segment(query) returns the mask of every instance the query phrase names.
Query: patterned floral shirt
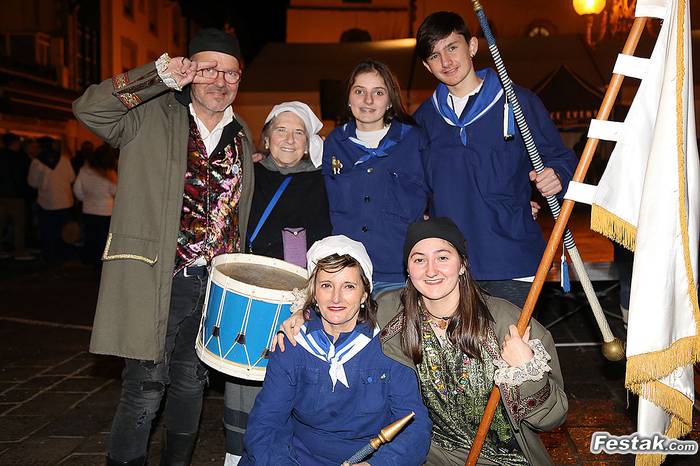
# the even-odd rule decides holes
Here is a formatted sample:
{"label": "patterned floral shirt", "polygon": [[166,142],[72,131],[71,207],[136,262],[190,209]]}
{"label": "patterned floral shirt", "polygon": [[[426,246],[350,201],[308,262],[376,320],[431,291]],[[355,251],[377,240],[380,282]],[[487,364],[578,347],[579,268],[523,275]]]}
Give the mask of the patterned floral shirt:
{"label": "patterned floral shirt", "polygon": [[212,258],[218,255],[240,251],[240,234],[238,226],[238,205],[242,189],[242,142],[238,135],[221,149],[213,154],[208,154],[192,115],[189,116],[190,127],[188,149],[188,157],[181,220],[177,243],[175,273],[203,258],[209,264]]}
{"label": "patterned floral shirt", "polygon": [[[492,361],[498,354],[498,345],[495,334],[490,330],[486,344],[481,347],[482,363],[463,354],[459,347],[448,342],[443,347],[434,332],[428,319],[424,317],[422,328],[422,361],[417,367],[422,394],[433,423],[433,441],[448,450],[471,446],[473,440],[493,386],[495,367]],[[480,464],[517,465],[526,465],[527,461],[520,449],[514,436],[502,405],[500,403],[481,451]]]}

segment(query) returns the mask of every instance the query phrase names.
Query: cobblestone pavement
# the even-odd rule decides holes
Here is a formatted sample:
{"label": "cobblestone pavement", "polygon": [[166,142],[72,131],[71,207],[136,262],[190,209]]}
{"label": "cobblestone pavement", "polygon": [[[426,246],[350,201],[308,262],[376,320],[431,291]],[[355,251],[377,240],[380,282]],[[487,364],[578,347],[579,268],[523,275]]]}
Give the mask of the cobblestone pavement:
{"label": "cobblestone pavement", "polygon": [[[110,423],[120,392],[119,376],[122,366],[120,359],[90,355],[87,350],[96,295],[97,278],[93,270],[71,263],[50,269],[39,262],[23,263],[0,261],[0,288],[3,298],[0,311],[0,465],[103,465]],[[559,347],[559,352],[570,408],[566,423],[562,427],[541,436],[557,465],[611,465],[634,464],[630,456],[590,454],[589,447],[591,434],[597,430],[619,435],[635,432],[635,399],[624,390],[624,364],[607,362],[600,354],[599,346],[586,344],[600,341],[590,312],[583,303],[581,293],[561,294],[553,284],[547,284],[537,309],[537,318],[545,325],[569,311],[574,314],[551,328],[557,343],[574,345]],[[214,372],[207,392],[199,438],[192,465],[223,465],[224,438],[222,424],[223,402],[223,376]],[[616,315],[617,292],[612,282],[596,283],[603,308]],[[149,464],[158,464],[160,429],[157,425],[151,442]],[[700,462],[697,457],[669,457],[666,465],[694,465]],[[611,318],[613,332],[624,339],[624,329],[618,319]],[[700,428],[695,415],[696,424],[690,438],[700,440]]]}

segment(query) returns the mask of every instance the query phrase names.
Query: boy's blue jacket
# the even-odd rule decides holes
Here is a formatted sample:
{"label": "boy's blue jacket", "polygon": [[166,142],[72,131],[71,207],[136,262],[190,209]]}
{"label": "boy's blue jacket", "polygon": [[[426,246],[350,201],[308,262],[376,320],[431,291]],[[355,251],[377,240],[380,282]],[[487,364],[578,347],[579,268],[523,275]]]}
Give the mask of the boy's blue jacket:
{"label": "boy's blue jacket", "polygon": [[[520,134],[516,131],[515,139],[504,141],[504,95],[480,117],[466,128],[466,147],[460,139],[459,128],[448,124],[437,111],[431,99],[426,100],[417,110],[414,116],[429,137],[429,147],[426,159],[426,175],[432,191],[431,216],[447,216],[457,224],[466,237],[472,274],[478,280],[504,280],[534,275],[546,245],[540,228],[532,218],[530,202],[533,189],[528,174],[533,169]],[[560,197],[565,193],[577,163],[575,155],[563,143],[556,128],[538,97],[528,90],[515,85],[515,90],[531,132],[546,167],[552,167],[561,179],[563,187]],[[485,71],[485,79],[499,79],[491,69]]]}
{"label": "boy's blue jacket", "polygon": [[[333,235],[342,234],[363,243],[373,263],[375,281],[402,282],[406,279],[402,250],[408,225],[423,218],[429,193],[424,171],[425,135],[419,127],[392,122],[384,139],[393,138],[397,143],[389,148],[386,156],[374,157],[362,163],[354,165],[366,152],[348,139],[356,136],[356,124],[352,121],[334,129],[324,143],[324,153],[322,169],[328,195]],[[331,166],[333,158],[343,165],[339,173],[334,173]]]}

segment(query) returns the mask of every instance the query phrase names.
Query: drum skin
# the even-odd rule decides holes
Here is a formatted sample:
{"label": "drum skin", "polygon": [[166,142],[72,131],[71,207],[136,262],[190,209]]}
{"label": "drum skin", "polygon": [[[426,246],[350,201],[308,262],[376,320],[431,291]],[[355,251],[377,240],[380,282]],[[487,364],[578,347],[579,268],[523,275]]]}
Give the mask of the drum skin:
{"label": "drum skin", "polygon": [[305,288],[308,274],[305,269],[277,259],[249,254],[226,254],[214,258],[208,284],[204,310],[196,343],[196,351],[201,360],[211,367],[232,376],[261,382],[264,378],[267,362],[267,352],[280,325],[290,315],[290,306],[294,299],[293,288]]}

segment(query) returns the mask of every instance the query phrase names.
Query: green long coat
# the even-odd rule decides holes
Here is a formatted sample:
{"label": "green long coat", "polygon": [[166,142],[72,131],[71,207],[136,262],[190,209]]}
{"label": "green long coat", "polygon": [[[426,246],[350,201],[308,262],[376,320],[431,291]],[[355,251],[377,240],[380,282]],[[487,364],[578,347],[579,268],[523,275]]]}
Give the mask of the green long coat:
{"label": "green long coat", "polygon": [[[543,378],[536,382],[528,381],[519,386],[505,390],[501,386],[501,399],[517,441],[529,463],[534,466],[543,466],[553,464],[537,432],[552,430],[564,422],[568,408],[568,401],[564,389],[560,366],[553,340],[550,333],[534,319],[531,322],[531,339],[540,339],[552,359],[548,362],[552,372],[545,373]],[[384,353],[389,357],[415,370],[415,365],[412,360],[404,354],[401,348],[400,335],[404,325],[403,308],[400,303],[400,291],[383,293],[378,299],[378,323],[382,329],[380,336]],[[492,326],[499,342],[504,341],[505,335],[509,334],[509,325],[516,324],[520,315],[520,309],[506,300],[484,295],[485,302],[493,320]]]}
{"label": "green long coat", "polygon": [[[189,131],[188,107],[176,99],[176,94],[159,79],[154,62],[91,86],[73,105],[74,115],[103,141],[120,149],[119,180],[108,240],[103,256],[104,264],[90,348],[91,352],[144,360],[159,361],[163,359],[177,239],[180,223],[187,158],[187,147]],[[240,242],[244,244],[253,186],[252,145],[248,129],[244,127],[239,134],[243,139],[244,151],[242,155],[243,183],[239,207]]]}

